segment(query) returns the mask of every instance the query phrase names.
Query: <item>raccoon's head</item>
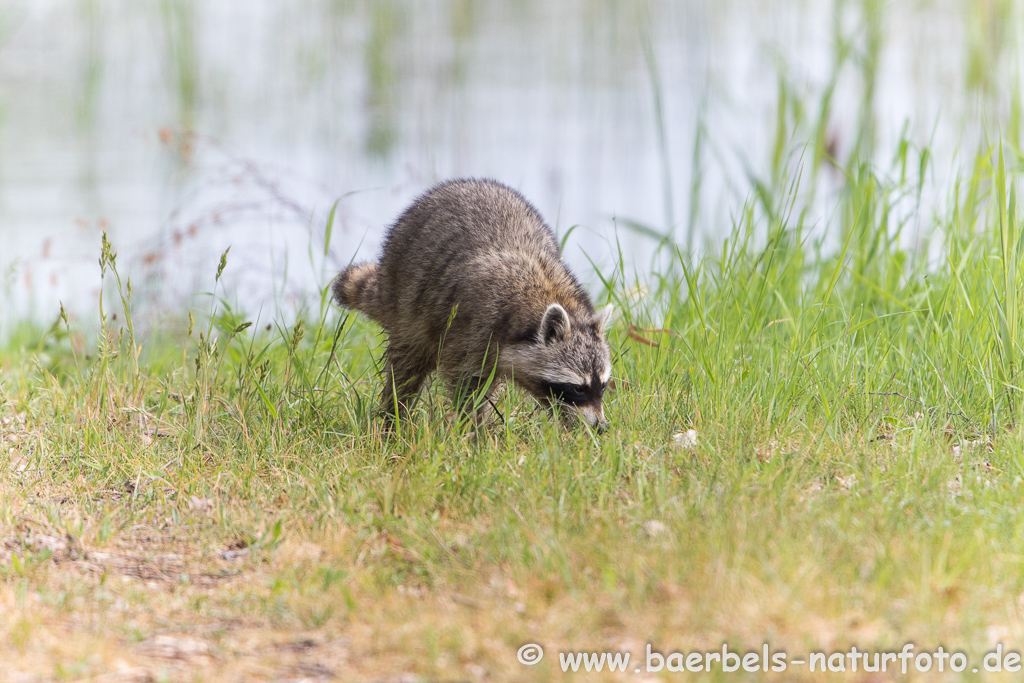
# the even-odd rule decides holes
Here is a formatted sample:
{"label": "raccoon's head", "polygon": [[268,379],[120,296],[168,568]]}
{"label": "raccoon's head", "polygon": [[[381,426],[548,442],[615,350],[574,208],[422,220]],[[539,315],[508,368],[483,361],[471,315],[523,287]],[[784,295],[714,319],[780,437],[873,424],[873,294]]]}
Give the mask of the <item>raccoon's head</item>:
{"label": "raccoon's head", "polygon": [[572,318],[560,304],[552,303],[545,310],[534,339],[510,349],[507,358],[511,362],[513,379],[547,406],[560,408],[572,420],[578,420],[603,432],[607,426],[603,412],[602,399],[611,375],[610,351],[605,339],[605,329],[612,314],[612,306],[607,307],[590,318]]}

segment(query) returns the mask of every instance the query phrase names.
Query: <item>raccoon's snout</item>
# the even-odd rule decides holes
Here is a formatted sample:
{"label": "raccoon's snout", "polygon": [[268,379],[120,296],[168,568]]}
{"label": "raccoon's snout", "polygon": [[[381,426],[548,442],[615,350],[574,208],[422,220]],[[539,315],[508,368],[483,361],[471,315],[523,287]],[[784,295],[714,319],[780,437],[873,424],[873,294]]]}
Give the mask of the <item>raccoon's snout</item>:
{"label": "raccoon's snout", "polygon": [[577,406],[576,410],[579,420],[585,423],[590,427],[596,430],[600,434],[607,432],[608,424],[604,417],[603,408],[600,404],[596,407],[589,405]]}
{"label": "raccoon's snout", "polygon": [[595,424],[588,425],[597,432],[597,434],[601,435],[605,434],[608,430],[608,421],[601,419]]}

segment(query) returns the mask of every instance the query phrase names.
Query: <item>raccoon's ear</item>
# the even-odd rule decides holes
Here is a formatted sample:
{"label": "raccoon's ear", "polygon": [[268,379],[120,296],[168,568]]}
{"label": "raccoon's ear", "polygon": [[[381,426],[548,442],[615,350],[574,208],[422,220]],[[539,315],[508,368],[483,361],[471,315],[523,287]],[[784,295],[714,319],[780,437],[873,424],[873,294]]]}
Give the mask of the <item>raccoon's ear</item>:
{"label": "raccoon's ear", "polygon": [[562,340],[570,333],[570,322],[568,314],[563,307],[556,303],[549,305],[543,314],[538,333],[539,341],[546,344]]}
{"label": "raccoon's ear", "polygon": [[607,328],[611,320],[614,310],[613,304],[609,304],[595,314],[594,319],[598,334],[603,334]]}

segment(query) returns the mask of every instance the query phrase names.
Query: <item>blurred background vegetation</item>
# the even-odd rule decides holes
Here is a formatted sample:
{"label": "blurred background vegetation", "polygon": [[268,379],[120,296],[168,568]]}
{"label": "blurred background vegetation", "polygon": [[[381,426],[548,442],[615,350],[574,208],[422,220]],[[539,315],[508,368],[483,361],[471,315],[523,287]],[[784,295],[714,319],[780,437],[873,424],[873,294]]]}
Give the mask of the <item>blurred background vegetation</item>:
{"label": "blurred background vegetation", "polygon": [[[1005,1],[700,1],[408,1],[0,1],[0,452],[0,602],[0,651],[0,668],[76,679],[116,668],[123,657],[146,668],[134,680],[158,680],[152,647],[189,633],[191,653],[164,655],[197,672],[213,664],[247,678],[336,675],[352,680],[558,680],[556,649],[720,648],[899,648],[899,643],[964,648],[977,660],[989,648],[1023,642],[1024,408],[1019,361],[1024,354],[1024,229],[1019,218],[1022,5]],[[381,336],[378,326],[332,307],[322,289],[350,258],[372,258],[385,225],[433,181],[460,175],[491,175],[523,190],[561,234],[570,264],[617,313],[610,332],[615,384],[605,403],[612,430],[602,438],[558,428],[516,389],[503,395],[495,422],[471,438],[436,385],[393,439],[372,419]],[[516,648],[536,639],[552,654],[530,671],[514,661]]]}
{"label": "blurred background vegetation", "polygon": [[[3,0],[0,17],[0,329],[27,316],[48,324],[63,302],[72,315],[94,318],[100,233],[107,230],[134,282],[143,327],[160,311],[185,309],[228,244],[236,267],[225,274],[225,290],[242,308],[294,312],[349,259],[374,255],[382,230],[414,196],[440,178],[491,175],[521,189],[563,235],[578,225],[567,241],[567,257],[579,272],[623,261],[642,278],[661,269],[659,244],[700,252],[727,230],[748,197],[772,192],[796,175],[814,213],[806,218],[823,240],[844,175],[862,161],[888,166],[895,150],[928,150],[915,172],[925,176],[916,203],[942,210],[961,164],[1002,134],[1011,168],[1019,162],[1022,7],[1011,0],[882,2],[878,0],[712,2],[705,0],[541,1],[257,0],[240,7],[229,0],[57,0],[45,3]],[[904,238],[924,242],[932,226],[917,218]],[[333,238],[324,254],[326,216],[338,200]]]}

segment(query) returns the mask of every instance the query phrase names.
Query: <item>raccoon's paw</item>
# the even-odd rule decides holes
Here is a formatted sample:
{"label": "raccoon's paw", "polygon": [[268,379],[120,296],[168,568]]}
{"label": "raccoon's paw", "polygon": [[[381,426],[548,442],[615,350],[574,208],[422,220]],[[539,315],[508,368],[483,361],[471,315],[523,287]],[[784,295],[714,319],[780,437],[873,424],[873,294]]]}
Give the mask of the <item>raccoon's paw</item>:
{"label": "raccoon's paw", "polygon": [[396,418],[394,412],[378,411],[373,422],[372,433],[377,437],[388,442],[396,440],[399,435],[399,427],[400,421],[404,423],[404,419]]}

